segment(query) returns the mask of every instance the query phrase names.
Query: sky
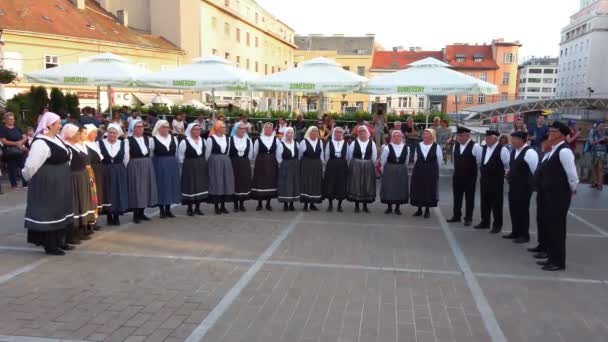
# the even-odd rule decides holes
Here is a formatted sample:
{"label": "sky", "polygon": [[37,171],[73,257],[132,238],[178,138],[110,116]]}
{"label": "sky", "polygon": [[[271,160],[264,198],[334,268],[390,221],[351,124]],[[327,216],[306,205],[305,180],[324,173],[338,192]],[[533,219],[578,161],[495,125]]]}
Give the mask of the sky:
{"label": "sky", "polygon": [[331,34],[362,35],[375,32],[377,41],[386,49],[390,49],[394,46],[419,46],[426,50],[439,49],[450,43],[491,43],[493,38],[503,38],[508,41],[519,40],[523,45],[520,52],[520,57],[535,56],[558,56],[561,29],[569,23],[569,17],[579,9],[580,0],[382,0],[255,0],[263,7],[276,17],[294,29],[297,34]]}

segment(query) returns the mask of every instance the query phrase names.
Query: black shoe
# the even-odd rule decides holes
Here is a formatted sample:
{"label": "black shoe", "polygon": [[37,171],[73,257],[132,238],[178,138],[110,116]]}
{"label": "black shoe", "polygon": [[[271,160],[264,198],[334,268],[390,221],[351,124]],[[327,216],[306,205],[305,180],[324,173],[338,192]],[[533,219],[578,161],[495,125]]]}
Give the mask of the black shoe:
{"label": "black shoe", "polygon": [[454,223],[459,222],[462,220],[458,217],[453,216],[453,217],[447,220],[448,223]]}
{"label": "black shoe", "polygon": [[536,264],[540,266],[542,266],[553,265],[549,262],[551,261],[546,260],[548,261],[537,261]]}
{"label": "black shoe", "polygon": [[270,203],[267,203],[265,207],[267,211],[272,211],[272,207],[271,207]]}
{"label": "black shoe", "polygon": [[243,203],[242,201],[239,207],[240,211],[242,212],[246,212],[246,209],[244,205],[244,201]]}
{"label": "black shoe", "polygon": [[530,239],[529,237],[525,238],[527,237],[520,237],[516,239],[513,242],[517,244],[522,244],[527,243],[531,240]]}
{"label": "black shoe", "polygon": [[101,227],[97,224],[96,223],[93,227],[93,230],[96,231],[100,231],[101,229]]}
{"label": "black shoe", "polygon": [[235,204],[234,207],[233,211],[236,213],[238,213],[240,210],[239,206],[237,205],[239,204]]}
{"label": "black shoe", "polygon": [[167,209],[166,212],[166,216],[169,218],[175,218],[176,216],[172,213],[170,209]]}
{"label": "black shoe", "polygon": [[423,213],[422,209],[418,209],[413,215],[414,217],[418,217],[423,215]]}
{"label": "black shoe", "polygon": [[229,212],[225,209],[227,208],[223,207],[220,209],[221,213],[225,214],[229,214]]}
{"label": "black shoe", "polygon": [[217,215],[221,215],[222,213],[222,211],[218,208],[220,207],[216,207],[215,210],[215,214]]}
{"label": "black shoe", "polygon": [[121,222],[120,224],[120,220],[118,214],[115,214],[114,217],[114,222],[116,226],[120,226]]}
{"label": "black shoe", "polygon": [[66,254],[65,252],[58,248],[48,249],[50,248],[45,248],[45,252],[47,255],[51,255],[62,256]]}
{"label": "black shoe", "polygon": [[133,214],[133,223],[136,224],[140,224],[141,222],[139,215],[137,211],[136,210]]}
{"label": "black shoe", "polygon": [[472,225],[472,221],[470,220],[465,219],[464,222],[464,226],[465,226],[467,227]]}
{"label": "black shoe", "polygon": [[283,207],[283,211],[285,212],[289,211],[289,206],[287,202],[285,202]]}
{"label": "black shoe", "polygon": [[424,217],[426,219],[428,219],[430,216],[430,212],[429,210],[425,210],[423,218]]}
{"label": "black shoe", "polygon": [[490,225],[488,224],[486,224],[482,222],[480,223],[479,224],[474,226],[474,229],[489,229],[490,227]]}
{"label": "black shoe", "polygon": [[199,216],[204,216],[204,213],[199,209],[201,208],[196,208],[198,209],[195,209],[194,213]]}
{"label": "black shoe", "polygon": [[402,215],[402,213],[399,208],[396,208],[394,211],[395,214],[398,215]]}
{"label": "black shoe", "polygon": [[187,212],[187,216],[191,216],[190,217],[194,216],[194,211],[193,213],[192,209],[188,209]]}
{"label": "black shoe", "polygon": [[565,267],[555,265],[551,264],[550,264],[543,267],[542,266],[542,270],[547,271],[558,271],[565,270]]}
{"label": "black shoe", "polygon": [[337,212],[343,212],[343,209],[341,205],[340,204],[337,208]]}
{"label": "black shoe", "polygon": [[538,253],[533,255],[533,258],[538,259],[547,259],[549,257],[547,253],[541,252]]}
{"label": "black shoe", "polygon": [[354,213],[355,212],[356,213],[360,213],[360,208],[359,207],[355,207]]}
{"label": "black shoe", "polygon": [[509,239],[513,240],[518,238],[518,236],[512,233],[511,233],[507,235],[505,235],[501,238],[505,239]]}
{"label": "black shoe", "polygon": [[363,208],[363,212],[368,213],[370,213],[370,211],[367,206],[364,206]]}
{"label": "black shoe", "polygon": [[256,211],[261,211],[263,208],[262,204],[260,202],[256,207]]}
{"label": "black shoe", "polygon": [[387,214],[392,214],[393,211],[392,208],[387,208],[384,213]]}
{"label": "black shoe", "polygon": [[59,248],[65,251],[74,250],[75,248],[75,247],[68,244],[64,244]]}
{"label": "black shoe", "polygon": [[331,205],[329,205],[326,211],[329,212],[333,212],[333,206]]}
{"label": "black shoe", "polygon": [[160,211],[159,218],[162,219],[166,219],[167,217],[167,215],[164,209],[161,209]]}
{"label": "black shoe", "polygon": [[310,206],[310,210],[313,211],[318,211],[318,209],[314,203],[311,203]]}
{"label": "black shoe", "polygon": [[107,226],[112,226],[114,225],[113,218],[111,214],[108,214],[106,218],[107,222]]}
{"label": "black shoe", "polygon": [[533,248],[528,248],[527,251],[530,252],[537,253],[541,253],[545,251],[540,247],[542,246],[538,246]]}
{"label": "black shoe", "polygon": [[289,210],[293,212],[294,210],[295,212],[295,207],[293,202],[292,201],[289,205]]}
{"label": "black shoe", "polygon": [[490,231],[491,234],[498,234],[503,230],[500,228],[495,228],[497,227],[493,228]]}

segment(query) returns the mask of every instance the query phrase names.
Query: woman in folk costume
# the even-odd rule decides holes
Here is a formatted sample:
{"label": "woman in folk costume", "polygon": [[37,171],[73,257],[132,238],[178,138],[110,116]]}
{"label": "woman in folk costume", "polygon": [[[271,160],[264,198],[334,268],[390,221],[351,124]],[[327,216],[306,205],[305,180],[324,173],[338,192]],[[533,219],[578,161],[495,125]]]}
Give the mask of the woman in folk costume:
{"label": "woman in folk costume", "polygon": [[280,165],[278,175],[278,201],[284,204],[284,211],[295,211],[294,202],[298,200],[300,195],[299,187],[300,177],[300,168],[298,144],[295,141],[295,133],[293,127],[287,127],[284,131],[284,135],[277,147],[276,154],[276,159]]}
{"label": "woman in folk costume", "polygon": [[144,214],[145,209],[158,205],[158,189],[156,171],[151,156],[151,150],[152,143],[150,138],[144,135],[144,122],[137,118],[132,124],[132,135],[126,140],[126,146],[129,156],[129,162],[127,167],[128,181],[128,193],[129,207],[133,212],[133,222],[138,224],[142,221],[147,221],[151,220]]}
{"label": "woman in folk costume", "polygon": [[209,137],[206,141],[206,157],[208,161],[209,169],[209,196],[215,205],[215,214],[229,214],[225,207],[225,202],[234,198],[235,190],[235,183],[234,174],[231,161],[228,155],[229,138],[226,134],[226,127],[223,121],[217,120],[214,125]]}
{"label": "woman in folk costume", "polygon": [[416,145],[415,154],[415,165],[412,173],[410,197],[410,204],[419,208],[413,216],[423,216],[422,208],[425,206],[424,217],[429,219],[430,215],[429,207],[437,207],[438,198],[439,164],[443,159],[442,149],[435,141],[435,131],[432,129],[426,129],[422,134],[423,141]]}
{"label": "woman in folk costume", "polygon": [[175,217],[171,211],[171,204],[181,203],[179,168],[177,156],[177,148],[178,144],[177,139],[170,134],[170,124],[165,120],[158,120],[153,130],[150,149],[152,153],[152,158],[156,174],[156,180],[158,191],[158,203],[160,210],[160,218],[173,218]]}
{"label": "woman in folk costume", "polygon": [[201,125],[196,123],[192,123],[187,126],[185,133],[186,138],[181,141],[178,149],[179,157],[179,161],[182,165],[181,186],[182,204],[187,205],[187,216],[204,215],[200,208],[200,204],[208,198],[208,183],[209,181],[207,161],[205,157],[205,143],[201,135]]}
{"label": "woman in folk costume", "polygon": [[91,223],[95,221],[95,214],[96,208],[93,203],[90,180],[86,168],[87,160],[87,156],[78,146],[80,142],[80,128],[72,124],[67,124],[62,128],[61,135],[72,155],[70,165],[71,175],[70,179],[72,190],[73,224],[67,229],[66,242],[69,244],[80,244],[80,240],[88,240],[90,233],[89,227]]}
{"label": "woman in folk costume", "polygon": [[107,138],[99,143],[100,150],[103,157],[102,162],[104,165],[104,181],[103,185],[105,198],[104,202],[110,205],[106,208],[107,220],[107,224],[116,226],[120,225],[119,216],[128,210],[128,179],[126,166],[129,164],[129,155],[126,146],[127,143],[118,139],[119,136],[123,136],[124,134],[120,126],[114,123],[109,123],[107,131]]}
{"label": "woman in folk costume", "polygon": [[28,230],[27,241],[38,246],[43,246],[48,255],[65,255],[64,249],[71,249],[65,242],[66,229],[72,222],[73,214],[71,174],[69,163],[71,158],[69,150],[58,136],[61,129],[61,118],[55,113],[47,112],[42,115],[39,121],[35,137],[32,143],[22,174],[25,180],[29,182],[27,193],[27,202],[24,227]]}
{"label": "woman in folk costume", "polygon": [[[87,150],[88,155],[92,171],[93,171],[95,184],[95,191],[97,210],[96,215],[97,217],[102,214],[109,205],[105,200],[103,182],[104,184],[104,167],[102,161],[103,157],[97,142],[98,138],[98,128],[92,124],[85,124],[85,131],[86,137],[84,140],[84,144]],[[100,229],[99,225],[95,224],[93,228],[96,230]]]}
{"label": "woman in folk costume", "polygon": [[249,200],[251,195],[252,181],[252,173],[250,160],[253,160],[253,143],[247,135],[247,124],[238,121],[235,125],[234,135],[230,138],[229,147],[229,155],[232,165],[234,177],[235,190],[234,199],[234,212],[240,211],[245,212],[244,201]]}
{"label": "woman in folk costume", "polygon": [[262,210],[262,201],[266,201],[265,209],[271,212],[272,208],[270,204],[271,199],[277,197],[277,183],[278,165],[276,157],[276,152],[279,141],[275,136],[274,128],[272,123],[265,123],[263,129],[263,133],[254,144],[254,154],[255,162],[252,189],[252,198],[258,200],[258,205],[255,210]]}
{"label": "woman in folk costume", "polygon": [[335,198],[338,202],[337,212],[342,212],[342,201],[346,198],[347,190],[347,182],[348,168],[347,155],[348,145],[344,138],[344,131],[342,127],[336,126],[332,133],[332,137],[327,144],[325,148],[325,155],[326,165],[323,183],[323,196],[329,200],[328,211],[333,211],[333,201]]}
{"label": "woman in folk costume", "polygon": [[404,142],[403,133],[399,130],[393,130],[391,133],[391,138],[390,142],[382,147],[381,164],[382,177],[380,194],[381,202],[387,204],[387,209],[384,214],[389,214],[393,212],[392,206],[395,205],[395,214],[401,216],[400,205],[408,203],[409,195],[408,173],[407,164],[408,151]]}
{"label": "woman in folk costume", "polygon": [[349,167],[347,191],[347,196],[348,200],[355,203],[355,212],[359,212],[361,202],[363,205],[363,212],[369,212],[367,204],[375,202],[376,192],[376,176],[375,163],[377,159],[377,149],[375,144],[370,138],[371,134],[369,130],[364,124],[357,127],[358,133],[357,138],[349,145],[348,152]]}
{"label": "woman in folk costume", "polygon": [[300,167],[300,200],[304,205],[304,211],[312,210],[317,212],[318,208],[314,204],[322,202],[323,163],[324,157],[322,141],[319,136],[319,130],[316,126],[312,126],[307,129],[303,140],[299,143]]}

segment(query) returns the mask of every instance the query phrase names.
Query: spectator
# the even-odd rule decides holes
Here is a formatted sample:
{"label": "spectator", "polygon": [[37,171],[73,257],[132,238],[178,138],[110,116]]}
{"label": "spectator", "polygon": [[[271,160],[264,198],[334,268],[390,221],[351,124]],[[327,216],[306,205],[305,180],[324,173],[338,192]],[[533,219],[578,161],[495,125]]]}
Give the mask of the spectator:
{"label": "spectator", "polygon": [[545,117],[541,114],[537,117],[536,126],[529,129],[528,134],[528,139],[530,142],[530,146],[538,153],[542,152],[541,151],[542,136],[548,135],[548,127],[545,122]]}
{"label": "spectator", "polygon": [[517,117],[514,121],[513,130],[513,132],[518,131],[528,132],[522,118],[521,117]]}
{"label": "spectator", "polygon": [[582,133],[580,128],[576,127],[576,121],[574,120],[569,120],[568,122],[568,126],[570,129],[570,133],[566,138],[566,140],[570,147],[573,152],[576,152],[577,142]]}
{"label": "spectator", "polygon": [[[122,106],[120,112],[120,117],[123,122],[127,122],[127,121],[129,117],[129,107],[127,106]],[[124,130],[124,128],[126,127],[122,126]]]}
{"label": "spectator", "polygon": [[409,154],[408,158],[410,163],[414,163],[414,158],[417,141],[418,137],[419,137],[418,132],[415,126],[413,116],[409,116],[406,121],[406,124],[404,128],[404,134],[406,138],[406,144],[409,149]]}
{"label": "spectator", "polygon": [[88,107],[84,107],[81,111],[81,117],[79,121],[80,125],[83,126],[87,124],[92,124],[98,127],[101,123],[94,115],[94,110],[92,107],[86,106]]}
{"label": "spectator", "polygon": [[177,113],[171,123],[172,131],[173,135],[177,137],[179,141],[183,140],[185,137],[184,113]]}
{"label": "spectator", "polygon": [[401,122],[400,121],[396,121],[395,123],[394,121],[393,127],[391,131],[392,133],[392,130],[398,130],[402,132],[403,134],[403,126]]}
{"label": "spectator", "polygon": [[373,132],[374,136],[373,138],[378,149],[381,149],[385,142],[385,135],[387,128],[386,117],[384,113],[383,109],[378,109],[372,118],[374,130]]}
{"label": "spectator", "polygon": [[155,126],[158,119],[157,113],[154,111],[150,111],[147,116],[146,121],[146,133],[147,131],[148,135],[151,135],[152,130]]}
{"label": "spectator", "polygon": [[240,115],[240,120],[236,123],[233,125],[230,136],[236,136],[238,128],[245,128],[245,133],[244,137],[249,138],[249,134],[250,134],[252,129],[252,125],[248,120],[248,119],[247,115],[243,114]]}
{"label": "spectator", "polygon": [[134,127],[136,122],[141,120],[141,114],[139,111],[135,110],[134,110],[131,112],[131,116],[127,119],[128,129],[128,136],[132,136]]}
{"label": "spectator", "polygon": [[449,124],[447,120],[441,120],[440,118],[439,127],[435,128],[436,133],[437,143],[442,150],[444,164],[448,163],[447,162],[447,158],[449,150],[449,146],[452,140],[452,130],[448,126]]}
{"label": "spectator", "polygon": [[592,157],[591,160],[591,182],[590,186],[599,190],[603,190],[604,176],[604,170],[607,160],[607,152],[608,136],[605,131],[605,125],[601,122],[597,122],[589,132],[588,139]]}
{"label": "spectator", "polygon": [[294,128],[296,132],[296,140],[297,142],[301,141],[304,137],[306,130],[306,124],[303,118],[303,114],[300,114],[296,116],[296,121],[294,124]]}
{"label": "spectator", "polygon": [[278,124],[276,128],[276,135],[278,139],[282,139],[283,138],[285,134],[287,129],[289,126],[285,118],[281,117],[280,116]]}
{"label": "spectator", "polygon": [[501,135],[503,136],[500,136],[499,141],[498,140],[499,145],[506,147],[511,153],[512,147],[509,142],[509,138],[505,135]]}
{"label": "spectator", "polygon": [[4,123],[0,128],[0,142],[2,145],[3,158],[7,165],[10,184],[13,189],[20,189],[17,183],[17,179],[21,178],[23,186],[26,187],[27,183],[21,174],[21,170],[24,166],[25,158],[25,154],[27,151],[26,144],[28,140],[26,135],[22,132],[20,128],[15,125],[15,117],[13,113],[8,112],[3,115]]}
{"label": "spectator", "polygon": [[325,143],[331,132],[329,132],[324,120],[323,119],[319,119],[317,122],[317,127],[319,131],[319,139],[322,140],[323,143]]}
{"label": "spectator", "polygon": [[[123,131],[124,132],[126,131],[125,122],[122,118],[122,114],[120,112],[116,111],[114,111],[112,115],[111,123],[113,123],[119,125]],[[126,137],[124,133],[122,137]]]}

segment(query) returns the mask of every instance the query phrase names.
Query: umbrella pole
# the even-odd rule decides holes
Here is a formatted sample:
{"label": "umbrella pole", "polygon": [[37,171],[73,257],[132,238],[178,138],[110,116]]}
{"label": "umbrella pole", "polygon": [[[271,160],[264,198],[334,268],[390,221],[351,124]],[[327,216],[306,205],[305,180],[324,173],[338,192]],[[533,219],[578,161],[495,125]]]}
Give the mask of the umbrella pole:
{"label": "umbrella pole", "polygon": [[111,119],[112,113],[112,102],[111,85],[108,85],[107,87],[107,91],[108,107],[108,111]]}
{"label": "umbrella pole", "polygon": [[96,101],[97,113],[102,114],[101,109],[101,104],[100,99],[101,93],[100,86],[97,86],[96,89]]}
{"label": "umbrella pole", "polygon": [[215,105],[215,90],[213,87],[211,91],[212,101],[212,120],[214,121],[216,120]]}

